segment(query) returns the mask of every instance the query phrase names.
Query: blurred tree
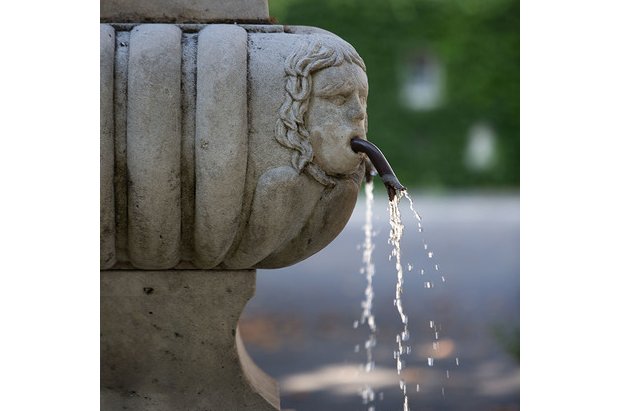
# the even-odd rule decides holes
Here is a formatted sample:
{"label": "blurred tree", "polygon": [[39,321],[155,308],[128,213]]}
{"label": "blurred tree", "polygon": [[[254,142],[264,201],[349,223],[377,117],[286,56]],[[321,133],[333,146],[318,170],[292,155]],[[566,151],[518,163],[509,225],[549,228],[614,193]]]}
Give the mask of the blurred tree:
{"label": "blurred tree", "polygon": [[[519,1],[512,0],[269,0],[271,15],[283,24],[317,26],[333,32],[351,43],[365,60],[370,87],[368,107],[369,121],[369,136],[384,152],[402,181],[412,187],[517,187],[519,183]],[[480,140],[483,154],[495,160],[481,163],[485,167],[471,167],[466,155],[479,152]],[[482,141],[471,133],[481,125],[492,131]]]}

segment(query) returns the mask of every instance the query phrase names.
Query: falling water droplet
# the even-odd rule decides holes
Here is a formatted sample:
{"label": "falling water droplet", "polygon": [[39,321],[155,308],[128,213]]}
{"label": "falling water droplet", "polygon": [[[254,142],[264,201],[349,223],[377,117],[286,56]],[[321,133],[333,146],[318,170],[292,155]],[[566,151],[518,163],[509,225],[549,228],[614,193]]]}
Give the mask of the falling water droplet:
{"label": "falling water droplet", "polygon": [[431,252],[428,252],[428,258],[432,258],[434,254],[433,254],[432,250]]}
{"label": "falling water droplet", "polygon": [[431,289],[429,288],[433,288],[433,283],[429,281],[428,281],[424,283],[424,288]]}
{"label": "falling water droplet", "polygon": [[455,358],[456,364],[458,367],[459,365],[459,358],[457,357]]}
{"label": "falling water droplet", "polygon": [[408,264],[407,267],[408,271],[412,271],[413,267],[412,264]]}
{"label": "falling water droplet", "polygon": [[418,222],[421,222],[421,217],[415,209],[413,205],[413,199],[409,195],[407,191],[404,191],[404,196],[408,199],[411,211],[413,212]]}
{"label": "falling water droplet", "polygon": [[360,351],[360,346],[358,343],[356,346],[355,344],[354,351],[355,353],[356,351],[356,353]]}
{"label": "falling water droplet", "polygon": [[445,389],[443,386],[441,390],[442,392],[442,397],[446,398],[445,397]]}
{"label": "falling water droplet", "polygon": [[428,362],[428,366],[431,366],[432,367],[434,363],[434,359],[431,357],[429,357],[427,358]]}
{"label": "falling water droplet", "polygon": [[446,378],[449,379],[450,378],[450,374],[449,370],[446,370]]}
{"label": "falling water droplet", "polygon": [[424,245],[424,250],[428,250],[428,246],[425,242]]}
{"label": "falling water droplet", "polygon": [[445,284],[446,280],[444,276],[443,276],[441,276],[442,282],[444,282]]}
{"label": "falling water droplet", "polygon": [[359,321],[357,320],[356,319],[353,323],[353,328],[356,329],[357,329],[359,325]]}
{"label": "falling water droplet", "polygon": [[437,272],[439,269],[438,265],[436,263],[434,267]]}
{"label": "falling water droplet", "polygon": [[416,392],[420,392],[420,384],[416,384]]}
{"label": "falling water droplet", "polygon": [[420,272],[420,273],[423,277],[424,273],[424,269],[421,269]]}
{"label": "falling water droplet", "polygon": [[430,320],[429,323],[430,328],[434,328],[434,321],[432,320]]}

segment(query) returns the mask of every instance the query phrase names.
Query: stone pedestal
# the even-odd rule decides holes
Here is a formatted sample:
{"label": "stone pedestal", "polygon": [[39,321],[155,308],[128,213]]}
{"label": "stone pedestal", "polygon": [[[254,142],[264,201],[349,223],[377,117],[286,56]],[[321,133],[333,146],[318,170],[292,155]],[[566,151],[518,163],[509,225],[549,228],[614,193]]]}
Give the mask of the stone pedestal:
{"label": "stone pedestal", "polygon": [[126,410],[173,411],[207,410],[220,411],[256,411],[279,410],[279,397],[276,383],[256,367],[245,351],[237,329],[237,322],[246,302],[255,294],[255,270],[234,271],[172,270],[157,271],[117,270],[101,272],[101,410],[106,411]]}
{"label": "stone pedestal", "polygon": [[236,326],[245,304],[254,293],[256,269],[287,267],[323,249],[341,232],[352,213],[365,169],[364,157],[351,149],[350,140],[365,137],[367,85],[364,62],[349,44],[332,34],[316,28],[268,24],[267,0],[216,1],[212,0],[101,0],[100,66],[101,70],[100,135],[101,398],[103,411],[257,411],[280,410],[277,384],[256,367],[245,351]]}

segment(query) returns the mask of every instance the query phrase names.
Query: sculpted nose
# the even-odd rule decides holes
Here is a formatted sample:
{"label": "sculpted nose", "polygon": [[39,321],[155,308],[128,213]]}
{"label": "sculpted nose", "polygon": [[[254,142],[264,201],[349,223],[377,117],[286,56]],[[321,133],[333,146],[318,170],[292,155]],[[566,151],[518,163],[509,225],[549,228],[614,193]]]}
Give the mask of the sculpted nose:
{"label": "sculpted nose", "polygon": [[351,120],[358,121],[364,120],[366,116],[366,112],[364,107],[357,97],[348,111],[348,114]]}

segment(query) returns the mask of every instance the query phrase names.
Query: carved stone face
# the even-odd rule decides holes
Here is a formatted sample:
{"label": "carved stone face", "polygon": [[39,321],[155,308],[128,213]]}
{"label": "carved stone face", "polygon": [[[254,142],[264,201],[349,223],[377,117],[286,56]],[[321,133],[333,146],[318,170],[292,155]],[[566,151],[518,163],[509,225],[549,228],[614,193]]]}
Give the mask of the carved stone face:
{"label": "carved stone face", "polygon": [[358,65],[349,63],[344,63],[338,66],[322,69],[312,75],[313,85],[305,122],[313,149],[314,157],[312,161],[323,169],[327,174],[334,175],[350,174],[355,171],[363,159],[362,154],[354,153],[350,146],[350,141],[353,137],[366,138],[366,104],[368,93],[368,86],[366,74]]}

